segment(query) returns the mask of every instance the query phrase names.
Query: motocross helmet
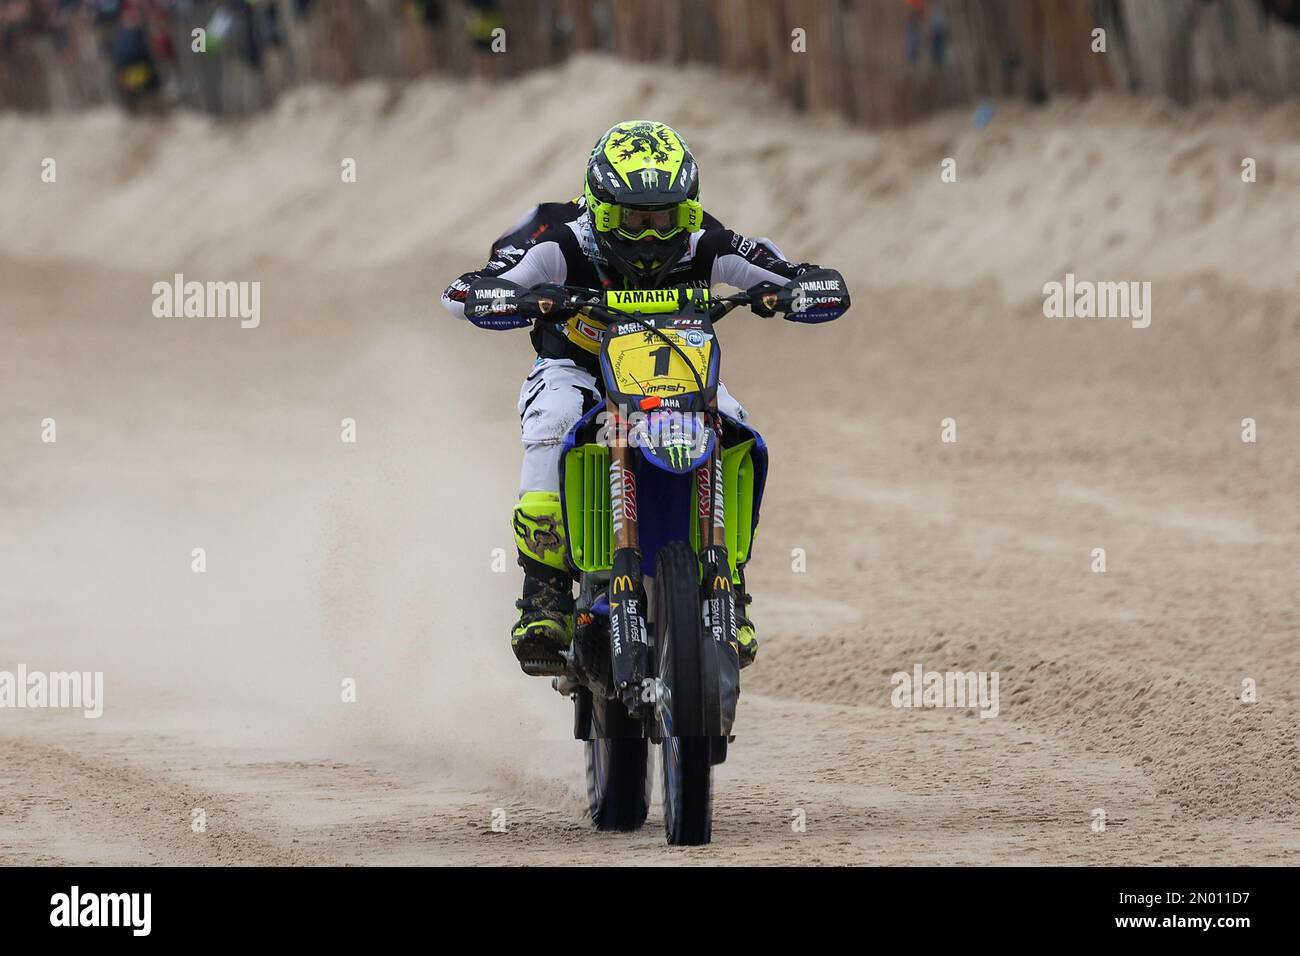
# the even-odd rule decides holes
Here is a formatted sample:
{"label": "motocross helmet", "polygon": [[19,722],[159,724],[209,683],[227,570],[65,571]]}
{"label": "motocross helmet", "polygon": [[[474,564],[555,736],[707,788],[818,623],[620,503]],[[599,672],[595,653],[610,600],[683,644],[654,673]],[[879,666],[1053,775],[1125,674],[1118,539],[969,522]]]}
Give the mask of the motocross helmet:
{"label": "motocross helmet", "polygon": [[659,122],[635,120],[614,125],[597,141],[588,162],[584,194],[597,245],[611,268],[622,276],[631,288],[656,288],[686,252],[691,233],[703,227],[703,210],[699,200],[698,168],[686,144],[674,130]]}

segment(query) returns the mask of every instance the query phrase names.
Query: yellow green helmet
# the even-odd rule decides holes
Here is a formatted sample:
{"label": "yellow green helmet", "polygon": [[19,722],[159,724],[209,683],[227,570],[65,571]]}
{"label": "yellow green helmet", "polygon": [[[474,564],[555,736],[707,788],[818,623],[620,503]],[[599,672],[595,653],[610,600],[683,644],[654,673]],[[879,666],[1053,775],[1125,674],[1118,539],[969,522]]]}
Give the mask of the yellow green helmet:
{"label": "yellow green helmet", "polygon": [[597,243],[610,265],[635,287],[655,287],[687,250],[691,233],[703,227],[703,210],[699,200],[698,167],[686,144],[672,127],[654,121],[635,120],[618,123],[603,134],[590,154],[583,193]]}

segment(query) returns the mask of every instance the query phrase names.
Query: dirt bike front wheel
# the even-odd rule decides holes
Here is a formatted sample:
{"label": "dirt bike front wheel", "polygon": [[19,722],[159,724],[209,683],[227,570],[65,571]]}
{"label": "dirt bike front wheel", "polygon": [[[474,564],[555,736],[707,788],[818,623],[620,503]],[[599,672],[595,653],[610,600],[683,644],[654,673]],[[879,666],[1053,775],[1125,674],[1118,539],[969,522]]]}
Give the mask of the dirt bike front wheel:
{"label": "dirt bike front wheel", "polygon": [[634,831],[640,829],[647,819],[651,793],[651,768],[648,741],[641,731],[639,722],[632,719],[620,701],[594,700],[591,736],[585,741],[587,786],[590,816],[597,829],[604,831]]}
{"label": "dirt bike front wheel", "polygon": [[661,758],[665,831],[669,845],[702,845],[710,842],[712,826],[712,738],[703,735],[705,707],[702,614],[698,559],[692,549],[683,542],[674,542],[660,549],[656,564],[653,613],[660,692],[666,696],[661,712],[669,715],[668,735],[663,738]]}

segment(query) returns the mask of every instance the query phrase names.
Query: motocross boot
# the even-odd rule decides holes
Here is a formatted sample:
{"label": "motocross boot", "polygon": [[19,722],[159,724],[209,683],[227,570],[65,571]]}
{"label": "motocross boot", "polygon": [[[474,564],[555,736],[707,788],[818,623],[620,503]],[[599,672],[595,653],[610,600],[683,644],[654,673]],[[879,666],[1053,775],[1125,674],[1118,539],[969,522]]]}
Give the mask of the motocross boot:
{"label": "motocross boot", "polygon": [[558,675],[566,672],[568,665],[562,653],[568,650],[572,640],[574,621],[574,602],[569,574],[546,567],[521,553],[519,561],[525,572],[522,597],[515,604],[522,614],[512,630],[511,646],[525,673],[532,675]]}
{"label": "motocross boot", "polygon": [[574,604],[571,575],[564,562],[564,531],[558,493],[530,492],[522,496],[515,509],[513,522],[519,554],[519,563],[525,574],[522,595],[515,605],[522,613],[511,634],[511,646],[525,673],[532,675],[560,675],[567,671],[565,653],[571,644],[574,625]]}
{"label": "motocross boot", "polygon": [[758,648],[758,643],[753,622],[749,617],[747,609],[754,599],[746,591],[744,575],[744,564],[738,570],[740,581],[735,593],[739,663],[742,669],[755,661]]}

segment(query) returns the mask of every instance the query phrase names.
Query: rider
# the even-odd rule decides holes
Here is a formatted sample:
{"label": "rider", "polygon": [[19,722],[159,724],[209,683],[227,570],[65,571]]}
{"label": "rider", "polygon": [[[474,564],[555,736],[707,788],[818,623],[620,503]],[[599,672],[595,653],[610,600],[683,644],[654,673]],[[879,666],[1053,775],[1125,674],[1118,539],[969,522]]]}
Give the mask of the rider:
{"label": "rider", "polygon": [[[490,330],[532,326],[531,337],[538,356],[519,396],[524,458],[513,523],[524,579],[519,620],[512,630],[512,648],[520,660],[556,657],[572,640],[574,603],[571,574],[566,566],[558,471],[561,444],[572,425],[603,400],[598,358],[604,324],[584,315],[556,312],[550,305],[565,298],[561,284],[589,289],[653,289],[683,285],[702,288],[725,284],[759,293],[791,288],[795,279],[818,265],[788,262],[769,240],[747,238],[726,228],[702,210],[697,163],[680,135],[662,123],[638,120],[618,123],[601,136],[589,156],[583,196],[569,203],[542,203],[494,242],[487,266],[457,278],[443,293],[443,305],[454,314]],[[528,290],[509,301],[498,299],[482,309],[465,308],[472,284],[500,278]],[[819,296],[817,308],[788,313],[790,320],[818,322],[838,317],[850,304],[842,277],[826,269],[838,282],[839,298]],[[748,615],[742,565],[737,599],[741,666],[751,663],[758,648],[753,624]],[[748,414],[720,382],[717,393],[719,411],[744,423]],[[770,317],[774,311],[755,304],[753,311]]]}

